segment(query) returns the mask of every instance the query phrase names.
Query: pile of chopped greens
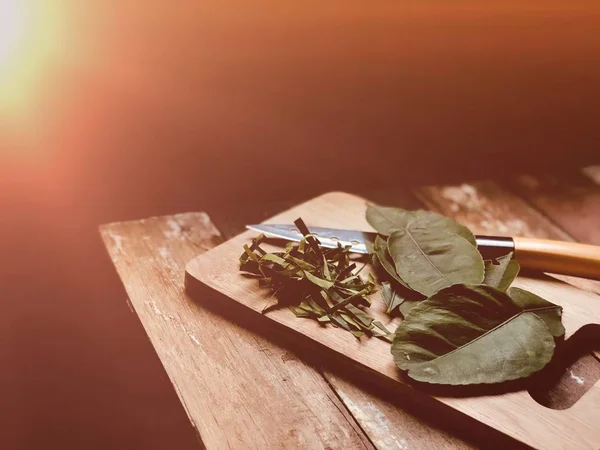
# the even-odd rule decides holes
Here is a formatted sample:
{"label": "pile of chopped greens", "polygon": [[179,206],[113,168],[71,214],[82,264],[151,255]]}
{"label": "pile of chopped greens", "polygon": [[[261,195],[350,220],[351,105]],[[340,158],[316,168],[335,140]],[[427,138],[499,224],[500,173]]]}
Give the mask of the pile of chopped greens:
{"label": "pile of chopped greens", "polygon": [[374,291],[375,283],[370,273],[365,279],[359,275],[362,269],[356,270],[356,263],[351,260],[349,250],[340,245],[333,249],[321,248],[317,237],[310,234],[302,220],[298,219],[295,223],[304,236],[299,243],[289,243],[284,252],[268,253],[261,248],[264,236],[255,237],[250,246],[244,245],[244,252],[240,258],[240,269],[250,275],[257,277],[260,285],[269,288],[278,301],[277,305],[286,305],[298,317],[315,319],[323,325],[328,324],[345,329],[358,338],[366,335],[379,337],[391,341],[392,333],[381,323],[368,314],[365,309],[371,305],[370,294]]}
{"label": "pile of chopped greens", "polygon": [[369,296],[376,290],[371,274],[364,280],[350,258],[348,248],[323,249],[300,219],[294,223],[305,237],[298,243],[289,243],[284,252],[269,253],[260,248],[263,236],[254,239],[250,247],[246,246],[240,259],[242,271],[258,278],[260,284],[269,288],[280,305],[288,306],[298,317],[312,318],[324,325],[328,323],[352,332],[356,337],[375,336],[392,341],[391,352],[396,365],[410,377],[421,382],[458,385],[502,382],[527,377],[540,370],[551,360],[555,349],[555,340],[563,336],[565,331],[561,322],[562,308],[530,292],[511,286],[519,271],[519,265],[510,254],[491,260],[485,260],[478,250],[475,237],[468,228],[449,218],[432,212],[368,205],[366,219],[378,234],[372,244],[372,255],[381,283],[380,291],[387,315],[404,317],[393,334],[367,313],[371,301]]}

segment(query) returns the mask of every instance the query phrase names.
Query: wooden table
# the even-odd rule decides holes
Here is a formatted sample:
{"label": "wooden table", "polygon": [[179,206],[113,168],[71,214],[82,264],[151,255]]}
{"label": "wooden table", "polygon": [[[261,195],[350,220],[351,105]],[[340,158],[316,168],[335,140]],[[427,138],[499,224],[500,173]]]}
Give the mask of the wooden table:
{"label": "wooden table", "polygon": [[[517,443],[489,429],[467,428],[458,417],[452,422],[428,416],[426,401],[384,392],[359,375],[348,375],[315,355],[307,354],[282,337],[246,319],[218,313],[191,300],[183,290],[184,269],[187,261],[240,231],[246,223],[256,222],[296,203],[296,199],[283,202],[221,209],[210,216],[202,211],[103,225],[101,234],[129,296],[131,309],[136,312],[161,360],[198,436],[200,446],[211,449],[232,448],[332,448],[377,448],[381,449],[444,448],[473,448],[491,444],[518,447]],[[410,208],[423,206],[455,217],[479,233],[497,233],[581,241],[600,245],[600,167],[590,167],[560,177],[524,175],[501,181],[486,180],[447,186],[428,186],[400,192],[390,189],[357,193],[373,201]],[[562,409],[572,403],[600,378],[599,348],[590,344],[551,388],[545,387],[531,393],[540,403]],[[600,295],[600,282],[560,276],[563,281]]]}

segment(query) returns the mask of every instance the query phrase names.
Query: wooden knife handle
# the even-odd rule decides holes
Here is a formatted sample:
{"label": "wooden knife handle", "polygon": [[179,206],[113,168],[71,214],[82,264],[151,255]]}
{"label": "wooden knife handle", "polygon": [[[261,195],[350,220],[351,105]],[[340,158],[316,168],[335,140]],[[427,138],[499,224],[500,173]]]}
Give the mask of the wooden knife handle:
{"label": "wooden knife handle", "polygon": [[546,272],[576,276],[600,280],[600,247],[598,246],[569,242],[514,237],[515,259],[524,267]]}

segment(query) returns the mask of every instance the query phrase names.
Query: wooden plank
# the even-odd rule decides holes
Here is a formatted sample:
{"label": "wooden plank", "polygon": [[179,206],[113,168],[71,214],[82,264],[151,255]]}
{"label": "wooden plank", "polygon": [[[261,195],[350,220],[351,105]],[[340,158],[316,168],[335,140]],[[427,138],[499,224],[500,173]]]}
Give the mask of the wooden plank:
{"label": "wooden plank", "polygon": [[466,183],[450,186],[427,186],[415,190],[415,194],[431,209],[453,217],[469,226],[476,234],[493,234],[505,236],[517,236],[569,240],[569,235],[552,223],[547,220],[538,212],[529,207],[525,202],[491,181],[482,181],[474,183]]}
{"label": "wooden plank", "polygon": [[[430,208],[455,218],[470,227],[474,232],[484,234],[517,235],[525,237],[535,237],[551,239],[572,240],[571,236],[550,221],[520,198],[491,181],[485,181],[454,186],[437,187],[431,186],[418,189],[416,193]],[[600,372],[599,364],[593,359],[585,358],[585,363],[574,366],[557,381],[554,391],[559,393],[548,392],[541,394],[553,397],[547,401],[554,407],[559,407],[581,397],[598,379],[596,375],[583,377],[577,374],[585,372],[596,374]],[[600,284],[596,281],[556,275],[551,275],[589,292],[600,292]],[[562,217],[562,224],[569,225],[569,229],[576,229],[575,225]],[[535,204],[548,205],[554,203],[548,198]],[[600,357],[600,348],[592,348],[593,355]],[[561,215],[558,209],[553,211],[554,215]]]}
{"label": "wooden plank", "polygon": [[[454,424],[442,424],[436,418],[421,412],[419,407],[410,403],[406,396],[392,396],[380,392],[370,384],[360,380],[345,378],[321,364],[320,371],[375,446],[380,449],[421,449],[448,448],[463,449],[480,447],[489,439],[489,435],[481,436],[471,430],[464,430]],[[248,203],[229,206],[213,214],[214,220],[225,239],[231,238],[245,230],[245,225],[251,223],[259,223],[278,212],[293,206],[294,201],[287,201]],[[405,191],[382,189],[369,191],[368,198],[373,201],[409,208],[419,207],[419,201]],[[501,442],[514,445],[514,441],[509,441],[500,437]]]}
{"label": "wooden plank", "polygon": [[349,380],[339,376],[339,371],[331,370],[322,365],[323,374],[343,402],[378,449],[425,449],[450,448],[455,449],[482,448],[494,436],[499,445],[509,448],[519,448],[518,444],[514,441],[496,433],[491,434],[486,430],[475,429],[457,421],[448,420],[447,416],[432,417],[431,411],[417,399],[411,398],[405,394],[391,395],[389,391],[379,392],[373,385],[355,378]]}
{"label": "wooden plank", "polygon": [[511,186],[515,191],[562,228],[573,238],[580,242],[600,245],[600,187],[594,181],[578,171],[564,171],[559,175],[536,175],[530,174],[517,176],[511,182]]}
{"label": "wooden plank", "polygon": [[[364,369],[383,384],[401,389],[408,389],[389,355],[389,345],[378,339],[356,340],[340,329],[328,328],[326,333],[315,321],[299,320],[287,309],[276,309],[264,314],[265,294],[255,281],[239,275],[238,260],[240,249],[255,234],[246,232],[192,260],[186,267],[186,286],[192,290],[206,285],[224,294],[217,302],[243,311],[269,325],[285,330],[301,345],[318,348],[331,359],[337,357],[355,370]],[[438,405],[445,405],[528,444],[546,448],[560,448],[566,446],[579,446],[585,448],[596,448],[600,439],[600,430],[596,428],[595,405],[600,399],[600,387],[597,383],[572,409],[559,412],[540,406],[524,391],[472,397],[437,396]],[[268,219],[273,222],[286,223],[300,217],[315,226],[346,228],[369,229],[365,219],[365,200],[342,193],[329,193]],[[568,336],[586,324],[600,321],[600,303],[597,297],[561,282],[545,279],[521,277],[515,284],[533,291],[564,307],[565,313],[563,320]],[[381,302],[373,304],[371,312],[375,317],[383,314]],[[440,408],[439,413],[448,412],[447,408]],[[427,402],[428,397],[423,395],[423,401]]]}
{"label": "wooden plank", "polygon": [[374,448],[368,439],[320,374],[282,346],[195,303],[184,293],[183,276],[186,262],[222,241],[219,233],[205,213],[188,213],[129,222],[108,224],[101,227],[101,234],[125,286],[131,302],[160,358],[203,445],[210,449],[321,448]]}

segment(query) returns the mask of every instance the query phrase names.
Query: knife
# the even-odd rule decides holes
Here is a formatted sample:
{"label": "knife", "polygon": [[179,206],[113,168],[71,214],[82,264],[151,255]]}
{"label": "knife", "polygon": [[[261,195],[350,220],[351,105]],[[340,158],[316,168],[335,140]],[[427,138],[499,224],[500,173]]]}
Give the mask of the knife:
{"label": "knife", "polygon": [[[563,274],[600,280],[600,247],[592,245],[570,242],[518,237],[484,236],[476,236],[477,247],[485,259],[494,259],[514,251],[514,258],[525,268],[558,274]],[[372,232],[316,227],[308,226],[309,231],[317,237],[322,247],[329,248],[334,248],[338,246],[349,247],[351,252],[363,254],[368,254],[367,242],[374,242],[376,233]],[[302,235],[295,225],[275,224],[255,224],[246,226],[247,229],[263,233],[267,236],[297,242],[301,241]]]}

